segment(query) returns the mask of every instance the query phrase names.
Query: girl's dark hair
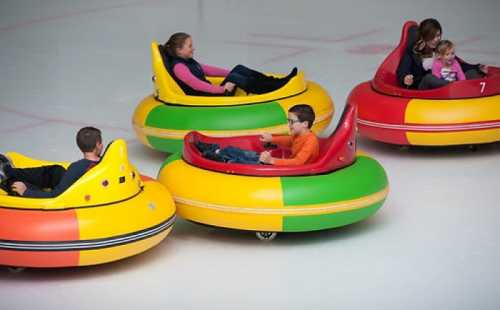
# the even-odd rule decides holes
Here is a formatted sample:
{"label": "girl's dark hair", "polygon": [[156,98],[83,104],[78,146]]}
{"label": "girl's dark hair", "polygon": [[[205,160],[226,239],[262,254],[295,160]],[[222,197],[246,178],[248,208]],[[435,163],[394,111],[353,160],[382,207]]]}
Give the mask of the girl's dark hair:
{"label": "girl's dark hair", "polygon": [[308,121],[308,128],[311,128],[314,122],[315,118],[315,114],[313,110],[310,105],[304,104],[300,104],[298,105],[294,105],[287,111],[295,114],[300,122]]}
{"label": "girl's dark hair", "polygon": [[175,49],[182,48],[186,40],[191,37],[189,34],[182,32],[177,32],[179,33],[174,33],[164,45],[163,47],[164,53],[165,53],[169,56],[173,57],[177,56],[176,51],[177,50]]}
{"label": "girl's dark hair", "polygon": [[76,137],[76,141],[79,148],[82,152],[89,152],[93,151],[96,147],[98,143],[102,143],[101,131],[94,127],[84,127],[79,130]]}
{"label": "girl's dark hair", "polygon": [[419,25],[417,32],[417,38],[414,45],[413,49],[416,54],[421,56],[428,55],[432,55],[432,50],[426,46],[425,47],[425,42],[430,41],[435,38],[438,32],[442,33],[442,28],[440,24],[435,18],[429,18],[422,21]]}

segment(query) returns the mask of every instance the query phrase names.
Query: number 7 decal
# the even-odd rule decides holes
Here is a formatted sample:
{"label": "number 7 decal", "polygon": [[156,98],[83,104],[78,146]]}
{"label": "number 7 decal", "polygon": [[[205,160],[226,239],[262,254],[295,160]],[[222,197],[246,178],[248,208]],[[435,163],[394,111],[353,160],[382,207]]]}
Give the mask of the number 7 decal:
{"label": "number 7 decal", "polygon": [[479,83],[481,87],[480,91],[481,95],[484,91],[486,86],[486,82],[484,81]]}

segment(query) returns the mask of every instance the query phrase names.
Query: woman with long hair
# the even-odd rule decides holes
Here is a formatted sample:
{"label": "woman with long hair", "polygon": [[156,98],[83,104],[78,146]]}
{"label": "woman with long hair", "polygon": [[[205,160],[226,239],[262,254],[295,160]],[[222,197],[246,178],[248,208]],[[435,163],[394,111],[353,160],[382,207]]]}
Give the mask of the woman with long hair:
{"label": "woman with long hair", "polygon": [[[429,18],[422,21],[418,27],[414,44],[410,44],[405,51],[397,70],[397,76],[399,84],[404,87],[416,89],[434,89],[448,84],[449,82],[433,75],[431,71],[434,60],[434,52],[436,47],[441,40],[442,34],[442,28],[440,24],[436,19]],[[458,58],[457,59],[462,69],[465,73],[466,79],[471,79],[480,77],[487,73],[487,67],[479,64],[473,65],[467,63]]]}

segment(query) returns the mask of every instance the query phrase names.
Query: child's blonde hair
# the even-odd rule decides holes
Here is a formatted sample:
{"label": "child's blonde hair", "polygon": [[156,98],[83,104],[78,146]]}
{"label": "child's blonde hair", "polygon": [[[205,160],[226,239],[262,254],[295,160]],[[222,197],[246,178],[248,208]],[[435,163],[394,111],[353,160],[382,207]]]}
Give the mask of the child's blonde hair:
{"label": "child's blonde hair", "polygon": [[436,54],[441,56],[443,55],[452,48],[454,47],[454,45],[451,41],[447,40],[441,40],[435,48]]}

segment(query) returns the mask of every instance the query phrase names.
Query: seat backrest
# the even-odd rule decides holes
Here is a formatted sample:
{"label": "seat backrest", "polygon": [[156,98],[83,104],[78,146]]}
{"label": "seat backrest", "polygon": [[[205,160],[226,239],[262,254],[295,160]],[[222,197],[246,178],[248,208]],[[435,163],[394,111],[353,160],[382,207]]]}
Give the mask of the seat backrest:
{"label": "seat backrest", "polygon": [[134,166],[130,164],[125,140],[119,139],[110,143],[98,164],[93,167],[64,192],[55,199],[75,206],[96,205],[111,203],[128,198],[138,193],[142,184],[139,173]]}
{"label": "seat backrest", "polygon": [[412,47],[414,46],[418,38],[418,25],[416,24],[411,23],[408,27],[407,31],[406,46],[405,48]]}
{"label": "seat backrest", "polygon": [[329,137],[320,140],[320,158],[316,161],[327,171],[333,169],[337,169],[343,165],[342,163],[350,163],[354,161],[356,148],[356,119],[357,109],[355,105],[349,102],[344,109],[342,115],[336,128]]}
{"label": "seat backrest", "polygon": [[398,45],[386,58],[382,63],[378,69],[375,75],[374,80],[378,82],[389,84],[393,86],[399,86],[396,75],[396,71],[402,58],[404,53],[408,46],[412,46],[415,42],[417,34],[418,24],[414,21],[407,21],[404,25],[402,30],[401,35],[400,41]]}
{"label": "seat backrest", "polygon": [[331,149],[331,147],[334,141],[335,136],[338,132],[342,126],[345,126],[347,118],[350,117],[351,109],[354,109],[354,106],[347,104],[344,108],[344,109],[337,125],[334,131],[326,138],[322,139],[321,143],[320,144],[320,151],[319,153],[323,155],[320,157],[326,157],[329,149]]}
{"label": "seat backrest", "polygon": [[153,75],[153,79],[155,90],[155,96],[161,100],[166,100],[167,96],[167,93],[172,93],[182,95],[186,95],[182,89],[176,82],[167,70],[164,62],[164,58],[161,51],[161,48],[155,40],[151,44],[151,54]]}

